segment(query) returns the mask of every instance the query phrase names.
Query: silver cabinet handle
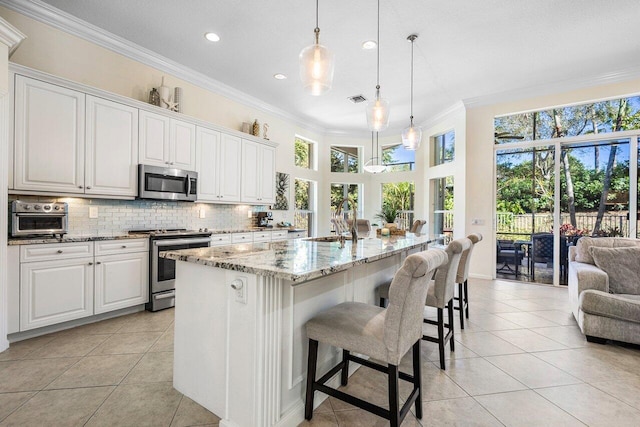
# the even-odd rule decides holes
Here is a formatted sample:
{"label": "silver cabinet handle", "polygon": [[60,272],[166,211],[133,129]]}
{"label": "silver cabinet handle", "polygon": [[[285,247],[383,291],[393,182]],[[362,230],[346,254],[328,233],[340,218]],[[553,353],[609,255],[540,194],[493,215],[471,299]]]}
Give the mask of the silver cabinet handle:
{"label": "silver cabinet handle", "polygon": [[173,165],[174,165],[174,162],[171,162],[168,164]]}
{"label": "silver cabinet handle", "polygon": [[86,189],[91,189],[91,186],[87,186]]}
{"label": "silver cabinet handle", "polygon": [[89,262],[88,265],[91,266],[93,265],[93,262]]}
{"label": "silver cabinet handle", "polygon": [[124,249],[128,247],[126,245],[122,245],[121,248]]}
{"label": "silver cabinet handle", "polygon": [[100,262],[96,262],[97,265],[100,265],[102,263]]}
{"label": "silver cabinet handle", "polygon": [[77,187],[81,189],[84,187],[81,185],[80,185]]}
{"label": "silver cabinet handle", "polygon": [[58,255],[59,254],[63,253],[63,250],[57,250]]}

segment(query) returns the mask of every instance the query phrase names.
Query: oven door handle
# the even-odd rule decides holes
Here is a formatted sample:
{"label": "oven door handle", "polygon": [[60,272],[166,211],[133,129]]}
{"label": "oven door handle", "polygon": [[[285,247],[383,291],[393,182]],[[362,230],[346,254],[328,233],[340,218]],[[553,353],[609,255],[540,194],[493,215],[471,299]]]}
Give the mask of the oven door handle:
{"label": "oven door handle", "polygon": [[171,298],[175,297],[175,291],[171,291],[173,292],[163,293],[165,294],[154,295],[153,298],[157,300]]}
{"label": "oven door handle", "polygon": [[40,213],[13,213],[18,217],[54,217],[58,218],[59,217],[61,218],[67,216],[65,213],[55,213],[44,212]]}
{"label": "oven door handle", "polygon": [[188,198],[191,192],[191,180],[189,176],[189,174],[187,174],[186,177],[187,184],[186,187],[186,191],[185,196]]}
{"label": "oven door handle", "polygon": [[207,243],[211,243],[211,237],[201,238],[181,239],[177,239],[157,240],[153,242],[154,246],[159,247],[164,247],[177,245],[192,244]]}

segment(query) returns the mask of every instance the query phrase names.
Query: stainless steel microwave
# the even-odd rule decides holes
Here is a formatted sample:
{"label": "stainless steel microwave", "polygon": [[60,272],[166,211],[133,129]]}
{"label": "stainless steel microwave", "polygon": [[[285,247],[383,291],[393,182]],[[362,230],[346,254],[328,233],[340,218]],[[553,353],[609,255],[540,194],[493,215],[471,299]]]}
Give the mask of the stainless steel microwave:
{"label": "stainless steel microwave", "polygon": [[191,171],[140,164],[138,172],[139,188],[138,198],[143,199],[176,200],[177,201],[195,201],[197,197],[197,181],[198,175],[196,171]]}

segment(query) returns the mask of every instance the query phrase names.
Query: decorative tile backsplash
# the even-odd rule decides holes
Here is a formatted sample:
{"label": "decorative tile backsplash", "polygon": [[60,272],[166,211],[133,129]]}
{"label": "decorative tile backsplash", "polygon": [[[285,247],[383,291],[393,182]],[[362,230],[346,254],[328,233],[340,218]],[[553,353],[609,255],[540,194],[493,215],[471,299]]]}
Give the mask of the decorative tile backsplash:
{"label": "decorative tile backsplash", "polygon": [[[9,202],[18,199],[23,201],[40,202],[54,201],[67,202],[69,206],[69,234],[73,235],[92,234],[118,234],[133,229],[163,229],[176,228],[197,229],[201,228],[218,229],[239,229],[252,227],[252,219],[248,217],[248,211],[256,212],[265,210],[266,206],[230,205],[166,201],[142,200],[118,200],[94,199],[37,197],[33,196],[17,196],[13,195],[9,197]],[[98,207],[98,218],[89,218],[89,207]],[[199,218],[202,209],[206,218]]]}

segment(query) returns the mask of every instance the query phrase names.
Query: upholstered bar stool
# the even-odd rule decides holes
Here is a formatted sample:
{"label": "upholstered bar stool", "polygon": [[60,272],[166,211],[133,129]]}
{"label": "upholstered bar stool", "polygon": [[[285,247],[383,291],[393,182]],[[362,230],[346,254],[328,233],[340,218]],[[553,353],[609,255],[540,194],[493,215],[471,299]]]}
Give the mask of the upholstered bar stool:
{"label": "upholstered bar stool", "polygon": [[426,223],[426,221],[424,220],[415,220],[410,230],[411,233],[420,233],[423,227]]}
{"label": "upholstered bar stool", "polygon": [[[438,343],[439,347],[440,367],[445,370],[444,348],[448,342],[450,344],[451,352],[455,350],[454,338],[453,305],[453,300],[455,289],[455,280],[462,252],[468,249],[471,245],[471,241],[466,238],[451,241],[445,250],[448,256],[448,262],[436,270],[434,279],[430,281],[425,305],[436,308],[438,315],[437,322],[429,319],[423,319],[424,323],[432,324],[437,326],[438,333],[437,337],[423,335],[422,339],[433,342]],[[388,298],[390,286],[386,284],[377,288],[381,306],[384,306],[384,301]],[[444,311],[445,307],[448,311],[448,323],[444,324]],[[449,330],[445,335],[444,331],[445,327]]]}
{"label": "upholstered bar stool", "polygon": [[473,249],[476,243],[482,240],[483,236],[479,233],[475,233],[467,236],[467,238],[471,241],[472,245],[462,253],[456,277],[456,282],[458,285],[458,297],[454,297],[454,300],[458,301],[458,305],[453,308],[460,311],[460,325],[461,329],[464,329],[464,322],[465,314],[467,319],[469,318],[468,291],[468,286],[467,284],[470,260]]}
{"label": "upholstered bar stool", "polygon": [[[422,325],[424,302],[427,297],[428,281],[435,269],[445,264],[448,258],[446,252],[437,248],[407,256],[402,266],[396,273],[390,286],[389,305],[386,309],[362,303],[352,302],[343,303],[321,313],[307,322],[306,329],[309,340],[308,367],[306,392],[305,419],[312,419],[315,391],[320,391],[389,420],[392,427],[399,426],[414,403],[417,418],[422,418],[420,339],[422,335]],[[389,410],[325,385],[328,380],[341,370],[341,385],[348,385],[348,370],[350,360],[388,375],[388,386]],[[318,345],[319,341],[343,349],[343,360],[318,380],[316,376]],[[399,407],[398,378],[413,383],[413,389],[403,407]],[[410,348],[413,348],[413,376],[398,371],[398,365]],[[363,354],[386,364],[379,364],[356,356],[351,353]]]}

